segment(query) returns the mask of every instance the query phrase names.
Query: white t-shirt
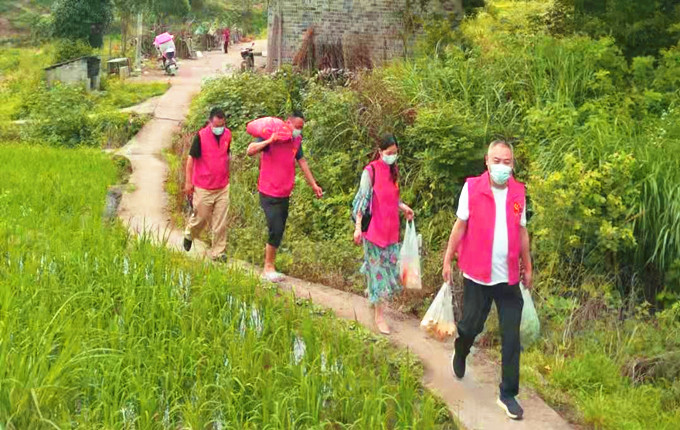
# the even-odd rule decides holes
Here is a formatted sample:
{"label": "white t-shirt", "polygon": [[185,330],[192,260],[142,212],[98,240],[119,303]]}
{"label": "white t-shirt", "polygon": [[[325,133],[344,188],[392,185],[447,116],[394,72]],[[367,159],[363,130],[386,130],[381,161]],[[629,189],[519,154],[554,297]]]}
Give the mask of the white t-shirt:
{"label": "white t-shirt", "polygon": [[[501,283],[507,283],[509,280],[507,259],[508,257],[508,239],[507,228],[506,205],[508,188],[500,189],[495,187],[491,187],[494,196],[496,212],[495,217],[494,235],[492,251],[492,261],[491,282],[487,283],[473,278],[464,273],[465,277],[479,284],[486,285],[495,285]],[[459,219],[466,221],[469,219],[469,199],[468,184],[466,182],[461,192],[458,208],[456,214]],[[526,202],[523,203],[523,211],[520,222],[522,227],[526,227]]]}

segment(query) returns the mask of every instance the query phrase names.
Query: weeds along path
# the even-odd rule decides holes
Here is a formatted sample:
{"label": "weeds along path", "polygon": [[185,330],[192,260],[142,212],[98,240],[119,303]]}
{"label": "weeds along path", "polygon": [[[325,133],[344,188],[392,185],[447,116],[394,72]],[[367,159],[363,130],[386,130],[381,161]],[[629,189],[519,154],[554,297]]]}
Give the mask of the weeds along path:
{"label": "weeds along path", "polygon": [[[173,79],[173,85],[167,93],[155,101],[154,117],[131,142],[118,152],[131,160],[133,171],[130,180],[131,190],[124,194],[118,214],[131,231],[137,234],[144,233],[174,249],[181,250],[182,231],[173,230],[167,210],[167,198],[164,187],[168,169],[161,153],[171,145],[173,134],[187,113],[192,96],[200,90],[201,79],[224,71],[227,64],[236,65],[241,62],[236,48],[228,56],[218,52],[209,52],[201,59],[183,62],[179,76]],[[526,418],[520,422],[511,422],[496,405],[500,366],[478,352],[470,358],[467,377],[461,381],[455,380],[451,374],[449,361],[453,342],[442,343],[428,338],[420,329],[418,319],[392,311],[389,315],[393,331],[390,339],[400,347],[407,348],[420,358],[425,368],[424,384],[443,398],[454,415],[467,429],[570,429],[570,425],[534,393],[524,388],[519,397],[525,409]],[[300,297],[309,298],[317,304],[333,310],[337,316],[347,319],[355,319],[362,324],[375,330],[369,305],[365,298],[328,287],[288,277],[281,286]],[[197,242],[189,255],[199,258],[204,257],[205,247]],[[256,275],[257,269],[245,263],[236,263]]]}

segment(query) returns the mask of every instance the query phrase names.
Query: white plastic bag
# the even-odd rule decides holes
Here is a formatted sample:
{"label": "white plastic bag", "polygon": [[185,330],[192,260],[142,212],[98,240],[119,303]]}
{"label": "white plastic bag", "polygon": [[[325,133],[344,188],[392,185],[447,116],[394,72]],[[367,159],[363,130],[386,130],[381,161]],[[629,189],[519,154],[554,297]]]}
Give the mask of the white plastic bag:
{"label": "white plastic bag", "polygon": [[419,249],[418,238],[413,221],[408,221],[406,227],[404,241],[400,250],[399,265],[399,269],[400,279],[403,286],[408,289],[422,289],[420,257]]}
{"label": "white plastic bag", "polygon": [[428,309],[420,325],[425,330],[430,334],[440,340],[443,340],[448,337],[453,336],[456,332],[456,327],[452,302],[452,289],[450,283],[444,283],[437,294],[434,300]]}
{"label": "white plastic bag", "polygon": [[520,282],[520,287],[524,303],[523,305],[520,329],[520,341],[522,346],[526,348],[536,341],[540,335],[540,322],[530,293]]}

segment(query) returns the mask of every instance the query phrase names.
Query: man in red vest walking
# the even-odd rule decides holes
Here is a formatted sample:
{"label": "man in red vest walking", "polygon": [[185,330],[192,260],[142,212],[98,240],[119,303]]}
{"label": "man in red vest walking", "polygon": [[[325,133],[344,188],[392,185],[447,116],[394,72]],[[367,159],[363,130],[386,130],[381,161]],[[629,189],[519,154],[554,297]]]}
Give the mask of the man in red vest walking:
{"label": "man in red vest walking", "polygon": [[520,339],[519,332],[523,303],[520,287],[520,266],[523,267],[523,281],[526,288],[532,288],[532,268],[529,237],[526,227],[526,201],[524,185],[513,178],[514,157],[512,146],[504,141],[497,140],[491,143],[486,158],[487,171],[479,177],[468,178],[461,192],[456,221],[451,232],[444,260],[443,276],[445,281],[451,282],[451,264],[457,252],[458,265],[464,277],[463,315],[457,326],[458,332],[451,364],[454,377],[463,378],[466,367],[466,359],[477,335],[482,331],[493,301],[498,311],[502,342],[502,379],[498,404],[511,419],[522,419],[523,410],[515,398],[519,391]]}
{"label": "man in red vest walking", "polygon": [[185,193],[193,202],[193,212],[185,230],[184,247],[187,252],[191,249],[193,241],[208,223],[212,226],[212,245],[210,251],[211,256],[215,261],[225,262],[227,215],[229,204],[229,167],[231,136],[230,130],[225,127],[225,114],[220,108],[213,108],[210,113],[208,122],[197,134],[192,144],[186,166]]}
{"label": "man in red vest walking", "polygon": [[252,157],[260,153],[260,167],[258,183],[258,189],[260,196],[260,203],[265,216],[268,228],[268,239],[265,250],[265,257],[263,277],[272,282],[279,282],[283,279],[283,275],[275,271],[275,260],[277,251],[282,241],[289,210],[289,199],[295,184],[296,162],[300,167],[306,180],[317,198],[322,198],[323,190],[317,184],[304,156],[302,149],[302,130],[304,126],[304,119],[302,113],[296,112],[291,115],[285,123],[291,137],[285,140],[280,140],[275,132],[269,139],[252,142],[247,149],[247,154]]}

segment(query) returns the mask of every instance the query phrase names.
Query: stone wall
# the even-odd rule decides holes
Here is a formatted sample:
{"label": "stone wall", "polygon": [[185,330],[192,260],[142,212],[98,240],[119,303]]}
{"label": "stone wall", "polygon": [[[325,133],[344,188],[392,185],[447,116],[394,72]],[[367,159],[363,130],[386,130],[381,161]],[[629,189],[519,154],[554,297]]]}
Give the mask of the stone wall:
{"label": "stone wall", "polygon": [[277,68],[280,57],[281,64],[291,63],[295,55],[301,47],[304,33],[310,26],[314,27],[316,43],[336,43],[340,41],[345,49],[359,44],[365,47],[373,61],[377,64],[404,54],[403,42],[400,34],[403,26],[399,13],[403,10],[404,0],[271,0],[269,10],[268,39],[268,64],[270,69]]}

